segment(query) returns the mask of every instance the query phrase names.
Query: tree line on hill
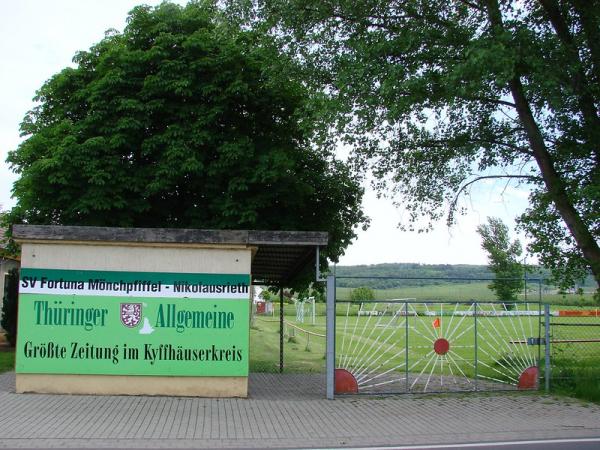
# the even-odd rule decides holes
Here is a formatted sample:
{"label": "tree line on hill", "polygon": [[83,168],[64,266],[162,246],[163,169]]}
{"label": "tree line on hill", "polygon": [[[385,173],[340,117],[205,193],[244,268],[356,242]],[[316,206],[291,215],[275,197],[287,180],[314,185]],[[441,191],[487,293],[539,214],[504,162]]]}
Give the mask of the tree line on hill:
{"label": "tree line on hill", "polygon": [[338,286],[353,288],[364,286],[376,289],[387,289],[411,286],[422,286],[435,284],[454,283],[464,282],[464,279],[475,279],[490,280],[495,276],[486,265],[421,264],[415,263],[384,263],[386,264],[343,266],[337,266],[335,270]]}
{"label": "tree line on hill", "polygon": [[[434,285],[452,283],[456,284],[471,280],[491,281],[494,277],[494,273],[485,265],[451,264],[388,263],[382,264],[346,266],[336,266],[335,271],[338,287],[356,288],[364,286],[374,289],[388,289],[401,287]],[[550,278],[550,271],[536,267],[528,267],[527,274],[527,279],[539,279],[546,280]],[[593,278],[589,276],[577,284],[581,287],[593,286]]]}

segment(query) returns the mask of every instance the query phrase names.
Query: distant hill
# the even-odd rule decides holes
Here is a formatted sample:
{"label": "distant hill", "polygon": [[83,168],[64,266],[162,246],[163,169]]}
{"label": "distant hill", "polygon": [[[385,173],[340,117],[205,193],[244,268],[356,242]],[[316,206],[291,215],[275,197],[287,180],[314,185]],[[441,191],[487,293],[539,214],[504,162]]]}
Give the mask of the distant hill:
{"label": "distant hill", "polygon": [[[337,286],[342,287],[351,287],[366,286],[381,289],[409,286],[419,286],[452,282],[460,282],[465,279],[493,279],[494,275],[485,265],[470,265],[462,264],[458,265],[444,264],[390,263],[383,264],[348,266],[336,266]],[[393,277],[398,279],[376,279],[372,277]],[[343,277],[365,277],[363,278],[345,278]]]}
{"label": "distant hill", "polygon": [[[411,286],[420,286],[453,283],[463,283],[467,280],[490,280],[494,278],[494,274],[490,271],[486,265],[448,264],[389,263],[384,264],[345,266],[336,266],[337,286],[342,287],[348,287],[352,288],[363,286],[380,289],[384,289]],[[541,270],[528,275],[529,279],[549,278],[549,273]],[[374,277],[392,277],[385,279],[378,279]],[[361,278],[344,278],[346,277],[363,277]]]}

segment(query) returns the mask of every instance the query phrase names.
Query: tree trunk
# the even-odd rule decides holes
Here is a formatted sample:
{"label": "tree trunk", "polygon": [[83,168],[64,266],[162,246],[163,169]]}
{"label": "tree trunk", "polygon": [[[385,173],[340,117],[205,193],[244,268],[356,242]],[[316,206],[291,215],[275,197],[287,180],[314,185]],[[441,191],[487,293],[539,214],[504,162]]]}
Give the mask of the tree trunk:
{"label": "tree trunk", "polygon": [[595,280],[600,288],[600,249],[595,239],[568,197],[562,180],[555,168],[538,127],[523,92],[523,88],[519,77],[514,77],[509,84],[519,117],[525,128],[536,161],[539,168],[547,190],[555,206],[591,267]]}
{"label": "tree trunk", "polygon": [[[564,183],[554,166],[552,159],[525,95],[519,74],[515,74],[509,82],[509,87],[516,106],[516,110],[525,129],[533,154],[538,166],[548,193],[555,206],[583,254],[584,258],[589,262],[593,275],[598,286],[600,289],[600,249],[594,237],[570,200],[564,187]],[[503,32],[503,26],[501,14],[497,0],[487,0],[488,14],[492,27]]]}

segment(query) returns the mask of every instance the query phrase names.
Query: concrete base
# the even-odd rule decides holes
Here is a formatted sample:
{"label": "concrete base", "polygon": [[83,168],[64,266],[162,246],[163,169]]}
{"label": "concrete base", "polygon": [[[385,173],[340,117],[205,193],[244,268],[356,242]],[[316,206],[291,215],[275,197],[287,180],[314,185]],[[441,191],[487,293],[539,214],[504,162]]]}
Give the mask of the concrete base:
{"label": "concrete base", "polygon": [[140,395],[163,396],[212,397],[239,397],[246,398],[248,394],[248,377],[176,377],[154,376],[123,376],[89,375],[25,374],[16,374],[16,393],[80,394],[95,395]]}

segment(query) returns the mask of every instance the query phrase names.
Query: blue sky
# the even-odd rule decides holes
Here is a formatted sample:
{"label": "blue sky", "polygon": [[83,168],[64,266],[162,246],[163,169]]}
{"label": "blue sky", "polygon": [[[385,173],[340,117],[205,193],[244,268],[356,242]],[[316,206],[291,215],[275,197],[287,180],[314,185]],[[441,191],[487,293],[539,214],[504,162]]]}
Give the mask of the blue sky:
{"label": "blue sky", "polygon": [[[134,6],[141,3],[156,5],[161,1],[102,0],[21,0],[14,2],[4,1],[2,23],[0,30],[0,53],[3,63],[0,69],[0,97],[2,105],[0,109],[0,206],[8,210],[15,202],[9,197],[12,184],[16,178],[5,162],[8,151],[17,147],[20,141],[19,125],[26,112],[32,108],[35,91],[51,76],[72,63],[72,58],[77,51],[87,49],[102,38],[108,28],[124,29],[127,12]],[[500,217],[512,228],[514,218],[527,207],[527,192],[510,186],[501,181],[491,181],[477,185],[469,197],[462,200],[470,212],[461,218],[456,226],[448,229],[442,221],[433,232],[426,234],[402,232],[396,226],[407,215],[388,200],[380,199],[368,188],[364,202],[365,211],[372,219],[370,230],[358,232],[358,238],[342,258],[340,264],[370,264],[390,262],[486,264],[486,257],[480,247],[480,240],[475,230],[478,225],[485,222],[488,216]]]}

